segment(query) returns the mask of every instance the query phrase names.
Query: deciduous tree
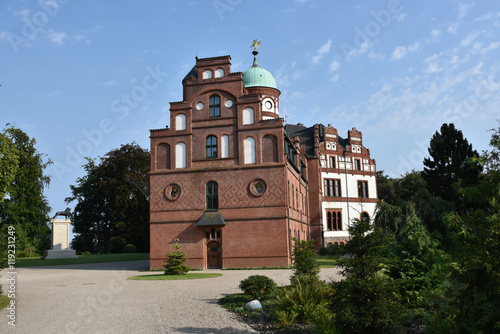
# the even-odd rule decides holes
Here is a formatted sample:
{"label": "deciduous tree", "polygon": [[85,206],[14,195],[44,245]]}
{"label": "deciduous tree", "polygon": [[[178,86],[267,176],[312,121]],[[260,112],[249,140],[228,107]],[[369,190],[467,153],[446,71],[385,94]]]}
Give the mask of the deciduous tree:
{"label": "deciduous tree", "polygon": [[78,251],[86,251],[103,253],[112,252],[121,252],[125,245],[132,244],[141,252],[149,252],[149,202],[148,177],[150,158],[149,152],[133,142],[111,151],[97,161],[89,158],[83,167],[87,175],[77,179],[77,184],[71,186],[72,196],[65,199],[68,203],[77,201],[73,215],[73,220],[75,237],[72,243],[73,248]]}
{"label": "deciduous tree", "polygon": [[3,233],[8,226],[14,226],[16,233],[16,251],[24,251],[26,247],[33,249],[40,253],[47,248],[50,241],[50,229],[48,225],[50,208],[44,193],[44,188],[50,184],[50,177],[44,174],[46,167],[52,163],[50,159],[44,160],[44,155],[37,151],[35,139],[30,137],[20,129],[13,126],[8,126],[1,137],[2,145],[2,183],[0,192],[4,192],[4,199],[0,203],[0,215],[1,229]]}

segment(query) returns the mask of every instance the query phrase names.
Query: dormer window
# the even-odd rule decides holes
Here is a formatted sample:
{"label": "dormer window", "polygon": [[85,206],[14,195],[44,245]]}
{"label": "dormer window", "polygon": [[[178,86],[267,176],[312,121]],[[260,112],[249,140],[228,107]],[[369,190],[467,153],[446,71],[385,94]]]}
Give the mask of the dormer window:
{"label": "dormer window", "polygon": [[220,97],[217,95],[211,95],[209,99],[209,117],[220,117]]}

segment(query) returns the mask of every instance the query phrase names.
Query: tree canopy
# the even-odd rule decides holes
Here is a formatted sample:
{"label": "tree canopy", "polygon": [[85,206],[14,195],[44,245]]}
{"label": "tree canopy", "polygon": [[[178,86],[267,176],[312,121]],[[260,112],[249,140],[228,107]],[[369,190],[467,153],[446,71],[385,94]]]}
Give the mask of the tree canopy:
{"label": "tree canopy", "polygon": [[48,225],[50,208],[47,200],[43,193],[45,188],[50,182],[50,177],[44,174],[46,167],[52,163],[49,158],[44,162],[44,156],[36,148],[36,140],[31,138],[24,131],[9,125],[0,136],[1,146],[1,160],[0,192],[4,198],[0,202],[0,213],[1,231],[5,232],[8,226],[14,226],[16,233],[16,251],[23,252],[29,248],[31,252],[41,252],[50,246],[50,229]]}
{"label": "tree canopy", "polygon": [[70,185],[72,196],[65,199],[67,203],[77,201],[73,214],[73,231],[75,235],[71,246],[78,251],[88,251],[94,253],[121,252],[125,245],[130,244],[136,246],[139,252],[149,252],[149,185],[148,176],[150,160],[150,153],[134,143],[132,144],[123,145],[118,149],[113,150],[97,160],[87,159],[87,163],[83,167],[87,175],[77,179],[76,185]]}
{"label": "tree canopy", "polygon": [[459,179],[463,185],[470,186],[477,185],[480,173],[482,169],[481,165],[472,159],[479,157],[477,151],[473,150],[472,146],[463,135],[462,131],[456,129],[453,123],[447,124],[446,123],[441,126],[440,132],[436,131],[430,142],[429,152],[430,157],[424,159],[424,168],[422,175],[427,184],[428,189],[432,194],[445,200],[459,204],[461,200],[457,195],[455,188]]}

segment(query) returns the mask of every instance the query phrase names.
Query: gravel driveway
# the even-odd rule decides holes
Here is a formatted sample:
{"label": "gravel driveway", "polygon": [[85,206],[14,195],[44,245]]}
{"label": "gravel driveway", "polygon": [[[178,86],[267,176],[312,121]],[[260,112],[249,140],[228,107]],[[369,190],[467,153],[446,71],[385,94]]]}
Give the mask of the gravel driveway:
{"label": "gravel driveway", "polygon": [[[139,261],[50,267],[18,268],[15,287],[16,291],[15,327],[8,325],[8,309],[0,310],[0,333],[136,333],[257,333],[247,325],[239,322],[232,314],[226,311],[216,303],[224,295],[241,292],[237,286],[241,280],[251,275],[262,274],[274,279],[280,285],[288,284],[291,270],[211,270],[207,272],[221,272],[223,277],[195,280],[161,281],[141,281],[127,280],[127,277],[150,273],[137,271],[148,267],[148,260]],[[322,278],[340,278],[333,269],[323,269],[321,273]],[[8,293],[7,270],[3,269],[1,281],[4,287],[4,294]]]}

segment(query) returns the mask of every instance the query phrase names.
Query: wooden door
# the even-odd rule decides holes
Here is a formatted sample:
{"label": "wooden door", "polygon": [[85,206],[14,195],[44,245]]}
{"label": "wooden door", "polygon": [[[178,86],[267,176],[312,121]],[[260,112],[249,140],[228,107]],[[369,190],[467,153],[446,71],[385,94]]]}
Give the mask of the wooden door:
{"label": "wooden door", "polygon": [[222,268],[222,255],[221,246],[219,242],[215,241],[212,241],[207,244],[207,267],[210,269],[218,269]]}

